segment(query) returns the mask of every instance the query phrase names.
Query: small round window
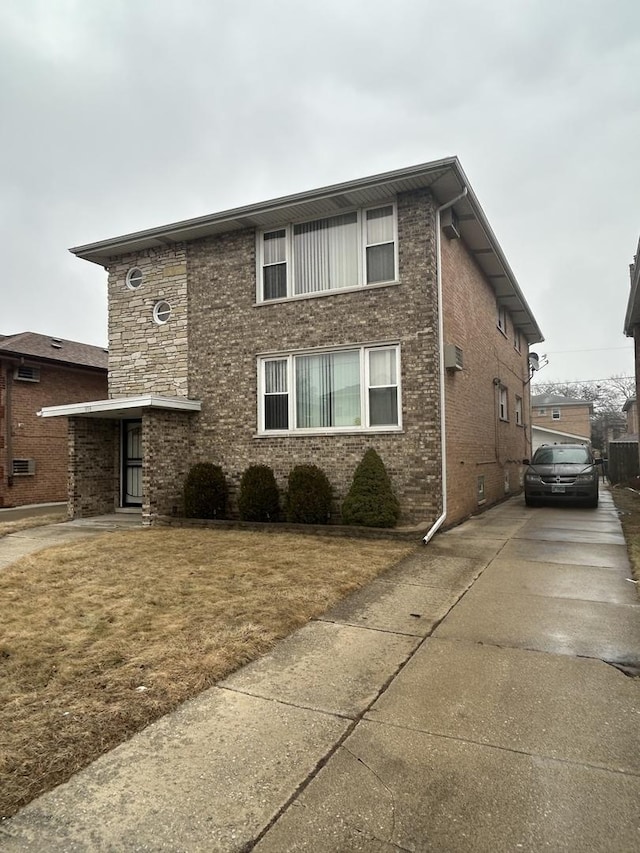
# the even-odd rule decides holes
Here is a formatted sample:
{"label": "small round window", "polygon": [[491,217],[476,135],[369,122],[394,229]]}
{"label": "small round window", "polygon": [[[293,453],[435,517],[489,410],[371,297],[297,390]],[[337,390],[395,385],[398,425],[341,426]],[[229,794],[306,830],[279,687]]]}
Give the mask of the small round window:
{"label": "small round window", "polygon": [[159,325],[165,324],[170,319],[171,313],[171,307],[167,301],[160,301],[154,306],[153,313],[153,320]]}
{"label": "small round window", "polygon": [[141,285],[143,280],[143,276],[142,272],[139,268],[135,267],[128,270],[126,277],[126,284],[129,289],[134,290],[138,289]]}

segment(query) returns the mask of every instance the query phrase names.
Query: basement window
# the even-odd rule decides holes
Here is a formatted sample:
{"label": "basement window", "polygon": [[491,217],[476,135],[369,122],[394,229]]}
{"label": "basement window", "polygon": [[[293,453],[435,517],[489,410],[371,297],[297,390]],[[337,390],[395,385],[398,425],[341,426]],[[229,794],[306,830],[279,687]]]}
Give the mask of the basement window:
{"label": "basement window", "polygon": [[35,474],[35,460],[31,459],[12,459],[12,474],[15,476],[26,476]]}
{"label": "basement window", "polygon": [[477,477],[477,498],[478,504],[484,503],[486,499],[485,490],[485,479],[484,475]]}

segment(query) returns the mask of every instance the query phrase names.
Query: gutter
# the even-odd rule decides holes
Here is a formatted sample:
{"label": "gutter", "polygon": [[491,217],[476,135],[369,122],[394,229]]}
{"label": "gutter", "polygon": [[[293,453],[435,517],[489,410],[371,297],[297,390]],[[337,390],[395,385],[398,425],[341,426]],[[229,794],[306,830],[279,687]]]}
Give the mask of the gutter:
{"label": "gutter", "polygon": [[441,236],[440,215],[442,211],[452,206],[458,201],[467,195],[468,191],[466,185],[462,192],[450,201],[437,208],[435,225],[436,239],[436,266],[438,310],[439,363],[440,401],[441,467],[442,497],[442,512],[422,540],[426,546],[447,518],[447,483],[445,388],[444,347],[443,296],[441,261]]}

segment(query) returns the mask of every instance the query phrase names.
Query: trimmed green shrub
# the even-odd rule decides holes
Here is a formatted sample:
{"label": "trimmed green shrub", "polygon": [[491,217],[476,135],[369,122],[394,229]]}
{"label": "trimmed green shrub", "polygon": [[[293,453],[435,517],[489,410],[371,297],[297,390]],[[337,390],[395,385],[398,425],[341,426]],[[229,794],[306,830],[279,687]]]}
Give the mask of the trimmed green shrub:
{"label": "trimmed green shrub", "polygon": [[288,487],[286,503],[286,509],[287,521],[295,523],[318,524],[325,524],[329,521],[332,499],[332,488],[324,472],[315,465],[300,465],[293,468],[288,477]]}
{"label": "trimmed green shrub", "polygon": [[238,502],[240,518],[249,521],[272,522],[277,521],[279,516],[279,494],[273,471],[268,465],[254,465],[247,468],[242,475]]}
{"label": "trimmed green shrub", "polygon": [[185,516],[189,518],[216,519],[225,517],[228,497],[228,487],[221,467],[207,462],[201,462],[192,466],[186,478],[184,489],[184,500]]}
{"label": "trimmed green shrub", "polygon": [[342,505],[342,519],[344,524],[374,527],[394,527],[400,515],[399,503],[393,492],[391,482],[383,462],[376,451],[371,448],[366,451],[362,460],[355,471],[351,487]]}

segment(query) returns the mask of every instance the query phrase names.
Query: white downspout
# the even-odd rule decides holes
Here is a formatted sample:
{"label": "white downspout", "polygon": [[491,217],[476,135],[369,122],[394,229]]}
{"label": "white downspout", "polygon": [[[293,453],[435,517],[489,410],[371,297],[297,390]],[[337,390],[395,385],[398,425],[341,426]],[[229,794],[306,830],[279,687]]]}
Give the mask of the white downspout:
{"label": "white downspout", "polygon": [[441,464],[442,497],[442,513],[423,538],[423,543],[427,545],[447,517],[447,482],[446,449],[445,379],[444,356],[443,289],[442,283],[441,260],[440,213],[451,206],[468,194],[466,186],[459,195],[436,209],[435,225],[436,241],[436,267],[438,311],[439,361],[440,403]]}

